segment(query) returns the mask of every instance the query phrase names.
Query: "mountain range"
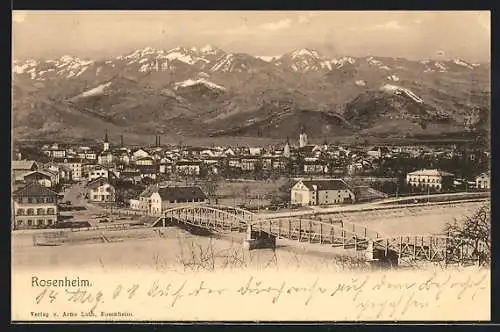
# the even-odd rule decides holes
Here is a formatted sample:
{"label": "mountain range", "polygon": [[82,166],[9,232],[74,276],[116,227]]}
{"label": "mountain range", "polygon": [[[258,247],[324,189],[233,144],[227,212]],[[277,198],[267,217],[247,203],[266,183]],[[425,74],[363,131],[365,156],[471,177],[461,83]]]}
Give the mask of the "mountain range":
{"label": "mountain range", "polygon": [[312,138],[345,136],[368,137],[412,137],[416,135],[438,135],[485,130],[489,127],[490,101],[490,63],[471,63],[461,59],[438,60],[425,59],[418,61],[399,58],[369,56],[329,58],[312,49],[300,49],[278,56],[256,56],[244,53],[229,53],[219,48],[208,45],[201,48],[178,47],[170,50],[164,50],[147,47],[113,58],[96,61],[65,55],[57,59],[39,59],[15,60],[12,67],[13,87],[13,129],[15,138],[75,138],[102,137],[104,130],[141,135],[161,135],[181,137],[237,136],[281,138],[297,135],[303,127]]}

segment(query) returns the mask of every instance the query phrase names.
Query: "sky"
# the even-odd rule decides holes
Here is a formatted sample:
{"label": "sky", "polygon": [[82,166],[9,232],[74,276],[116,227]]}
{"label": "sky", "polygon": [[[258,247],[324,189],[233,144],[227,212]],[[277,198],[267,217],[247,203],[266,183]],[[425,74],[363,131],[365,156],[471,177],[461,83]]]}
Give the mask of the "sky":
{"label": "sky", "polygon": [[12,46],[14,58],[55,58],[66,54],[95,60],[127,53],[139,48],[148,46],[167,50],[178,46],[199,47],[208,44],[219,47],[227,51],[270,56],[280,55],[295,49],[306,48],[315,49],[327,57],[349,56],[378,56],[401,57],[412,59],[435,58],[459,58],[473,62],[490,61],[490,11],[458,11],[436,12],[408,11],[360,11],[354,12],[332,11],[163,11],[13,11],[13,23]]}

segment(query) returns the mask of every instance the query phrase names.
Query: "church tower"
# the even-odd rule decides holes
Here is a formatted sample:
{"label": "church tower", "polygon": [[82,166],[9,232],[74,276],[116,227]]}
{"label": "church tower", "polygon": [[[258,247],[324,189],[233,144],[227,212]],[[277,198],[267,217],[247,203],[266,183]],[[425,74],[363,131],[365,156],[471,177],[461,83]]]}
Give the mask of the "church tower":
{"label": "church tower", "polygon": [[108,133],[106,129],[103,145],[103,151],[109,151],[109,148]]}
{"label": "church tower", "polygon": [[302,126],[301,131],[299,137],[299,147],[303,147],[307,145],[308,145],[308,138],[306,133],[305,132],[305,128],[303,127]]}
{"label": "church tower", "polygon": [[325,139],[323,143],[322,150],[322,151],[326,152],[328,149],[328,143],[326,139]]}
{"label": "church tower", "polygon": [[290,153],[290,148],[289,139],[288,136],[284,147],[283,155],[288,158],[289,158],[291,154]]}

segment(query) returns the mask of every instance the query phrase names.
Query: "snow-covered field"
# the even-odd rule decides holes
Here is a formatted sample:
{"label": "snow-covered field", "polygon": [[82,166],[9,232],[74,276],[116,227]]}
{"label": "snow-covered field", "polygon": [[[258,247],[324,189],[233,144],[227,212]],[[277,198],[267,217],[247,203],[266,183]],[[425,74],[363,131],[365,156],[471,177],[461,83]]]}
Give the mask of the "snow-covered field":
{"label": "snow-covered field", "polygon": [[471,215],[486,203],[482,202],[463,202],[461,203],[446,205],[434,205],[418,207],[410,207],[392,210],[370,211],[339,214],[332,214],[331,217],[338,218],[350,223],[363,226],[387,236],[410,235],[428,235],[441,233],[446,223],[453,223],[455,219],[460,222],[466,216]]}
{"label": "snow-covered field", "polygon": [[32,235],[28,234],[14,234],[12,244],[12,262],[13,270],[21,271],[54,268],[70,268],[135,269],[139,270],[144,269],[183,271],[211,271],[235,268],[265,269],[278,267],[311,270],[343,270],[354,267],[362,268],[360,260],[346,252],[346,254],[317,252],[313,254],[307,253],[308,247],[285,241],[278,242],[276,252],[269,249],[249,251],[243,247],[243,236],[239,235],[232,238],[217,238],[196,236],[176,228],[167,228],[162,236],[154,235],[151,229],[142,231],[151,233],[139,240],[136,233],[133,239],[124,239],[127,235],[123,232],[121,242],[79,244],[66,244],[59,246],[33,246]]}

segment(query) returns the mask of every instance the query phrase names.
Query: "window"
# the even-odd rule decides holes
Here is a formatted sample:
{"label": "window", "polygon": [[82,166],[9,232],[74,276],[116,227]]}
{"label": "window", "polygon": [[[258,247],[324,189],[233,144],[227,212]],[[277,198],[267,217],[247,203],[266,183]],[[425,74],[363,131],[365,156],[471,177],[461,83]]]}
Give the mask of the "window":
{"label": "window", "polygon": [[22,220],[18,220],[17,222],[17,226],[22,226],[23,225],[23,221]]}
{"label": "window", "polygon": [[93,195],[93,199],[96,200],[98,199],[98,195]]}
{"label": "window", "polygon": [[55,210],[52,208],[48,208],[47,210],[47,214],[50,215],[54,215],[55,214]]}
{"label": "window", "polygon": [[45,210],[42,208],[38,208],[37,211],[37,215],[43,215],[45,214]]}
{"label": "window", "polygon": [[23,198],[21,197],[20,196],[17,200],[18,203],[21,204],[23,203]]}
{"label": "window", "polygon": [[22,208],[18,209],[17,210],[17,211],[16,215],[24,215],[25,212],[24,209],[20,209]]}
{"label": "window", "polygon": [[28,197],[28,203],[34,203],[32,198],[30,197]]}
{"label": "window", "polygon": [[30,226],[34,225],[33,224],[33,221],[30,219],[27,220],[27,225]]}
{"label": "window", "polygon": [[37,221],[37,225],[40,225],[38,226],[43,225],[43,219],[38,219]]}
{"label": "window", "polygon": [[34,209],[30,208],[28,209],[27,210],[27,215],[34,215]]}

